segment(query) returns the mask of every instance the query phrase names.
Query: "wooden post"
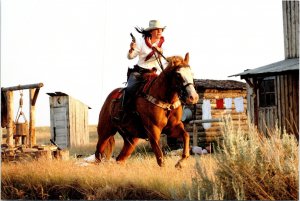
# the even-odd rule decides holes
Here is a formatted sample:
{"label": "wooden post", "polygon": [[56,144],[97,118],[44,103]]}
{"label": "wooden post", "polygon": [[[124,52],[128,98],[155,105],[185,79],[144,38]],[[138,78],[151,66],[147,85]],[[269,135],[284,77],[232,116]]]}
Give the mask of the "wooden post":
{"label": "wooden post", "polygon": [[193,126],[193,146],[198,146],[198,135],[196,123],[194,121]]}
{"label": "wooden post", "polygon": [[6,142],[9,146],[11,149],[14,145],[13,140],[13,133],[14,121],[13,123],[14,117],[13,119],[14,113],[13,95],[13,93],[12,91],[8,91],[6,92],[7,106],[8,123],[7,126],[7,137]]}
{"label": "wooden post", "polygon": [[30,98],[29,103],[30,110],[29,131],[29,146],[30,148],[34,145],[36,144],[35,125],[35,99],[36,101],[35,93],[36,89],[30,89],[29,98]]}
{"label": "wooden post", "polygon": [[35,105],[40,88],[43,87],[43,83],[38,83],[36,84],[20,85],[11,87],[1,88],[1,91],[6,93],[7,103],[7,111],[8,109],[7,116],[8,120],[7,131],[7,144],[11,147],[13,147],[13,135],[14,125],[13,118],[14,114],[13,107],[14,106],[13,101],[13,91],[18,90],[26,89],[30,89],[29,98],[30,115],[29,126],[29,130],[28,143],[29,147],[31,147],[36,144],[35,127]]}
{"label": "wooden post", "polygon": [[43,83],[37,83],[37,84],[21,85],[10,87],[5,87],[7,88],[2,87],[1,90],[4,91],[12,91],[24,89],[40,88],[43,87]]}

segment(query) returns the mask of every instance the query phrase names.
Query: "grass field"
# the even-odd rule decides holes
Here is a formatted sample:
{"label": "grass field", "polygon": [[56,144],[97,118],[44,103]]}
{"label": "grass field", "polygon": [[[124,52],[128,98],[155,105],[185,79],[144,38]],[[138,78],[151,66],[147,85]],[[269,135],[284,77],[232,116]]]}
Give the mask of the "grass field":
{"label": "grass field", "polygon": [[[234,129],[229,120],[224,129],[224,140],[213,154],[189,157],[183,169],[178,169],[174,167],[179,158],[179,155],[167,156],[166,161],[166,166],[162,168],[157,165],[155,158],[149,150],[148,143],[143,141],[139,145],[138,149],[124,165],[118,164],[113,160],[96,165],[83,163],[82,159],[71,157],[77,154],[89,155],[94,153],[96,142],[96,131],[95,126],[90,126],[90,145],[76,149],[70,150],[71,159],[67,161],[54,160],[50,161],[41,160],[21,163],[2,163],[1,199],[90,199],[94,200],[115,199],[121,200],[126,199],[145,199],[160,200],[164,199],[213,200],[235,199],[242,200],[298,200],[299,179],[298,170],[298,143],[294,136],[282,133],[278,129],[272,131],[271,137],[266,137],[257,132],[251,125],[248,132],[238,129]],[[49,133],[47,128],[40,128],[40,136],[44,135],[47,144]],[[117,138],[118,146],[122,145],[121,141]],[[43,138],[37,140],[42,142]]]}

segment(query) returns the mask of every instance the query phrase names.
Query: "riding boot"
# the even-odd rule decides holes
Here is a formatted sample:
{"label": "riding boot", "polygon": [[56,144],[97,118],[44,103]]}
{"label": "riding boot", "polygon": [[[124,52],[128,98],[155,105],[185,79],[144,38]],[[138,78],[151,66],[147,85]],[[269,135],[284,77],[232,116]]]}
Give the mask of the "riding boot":
{"label": "riding boot", "polygon": [[116,118],[115,119],[122,122],[125,118],[127,114],[131,113],[133,109],[133,100],[137,90],[142,82],[142,78],[140,73],[136,72],[132,72],[129,76],[129,77],[127,81],[127,86],[124,91],[123,99],[121,104],[118,117]]}
{"label": "riding boot", "polygon": [[127,89],[125,89],[124,93],[120,107],[118,114],[116,117],[114,117],[115,120],[123,122],[123,121],[130,110],[130,104],[131,100],[130,102],[131,97],[130,96],[126,90]]}

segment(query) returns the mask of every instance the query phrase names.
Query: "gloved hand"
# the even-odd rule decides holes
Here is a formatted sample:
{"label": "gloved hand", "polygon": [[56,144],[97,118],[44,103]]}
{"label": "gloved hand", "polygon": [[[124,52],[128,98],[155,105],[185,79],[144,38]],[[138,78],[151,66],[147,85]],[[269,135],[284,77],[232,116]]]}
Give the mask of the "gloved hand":
{"label": "gloved hand", "polygon": [[133,53],[132,52],[136,47],[136,43],[135,42],[131,42],[130,44],[130,48],[129,53]]}

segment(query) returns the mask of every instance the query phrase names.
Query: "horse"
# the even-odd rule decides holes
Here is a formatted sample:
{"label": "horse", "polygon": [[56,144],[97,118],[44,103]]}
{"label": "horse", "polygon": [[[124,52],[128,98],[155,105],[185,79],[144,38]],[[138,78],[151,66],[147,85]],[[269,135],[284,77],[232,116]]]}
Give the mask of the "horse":
{"label": "horse", "polygon": [[159,166],[164,166],[164,162],[163,153],[159,143],[161,132],[172,138],[183,138],[183,150],[181,159],[176,163],[175,167],[181,168],[183,161],[189,157],[189,146],[190,136],[185,130],[184,126],[181,120],[183,110],[180,99],[187,104],[197,104],[199,97],[194,87],[193,76],[189,63],[189,53],[186,53],[184,60],[181,56],[173,56],[167,58],[168,63],[167,67],[148,84],[147,89],[144,89],[144,94],[135,98],[135,110],[137,115],[132,115],[126,123],[114,122],[113,119],[120,107],[121,103],[121,94],[122,88],[118,88],[112,91],[105,100],[99,115],[99,119],[97,128],[98,136],[98,141],[96,146],[95,157],[97,162],[100,162],[104,159],[110,159],[115,143],[114,136],[118,131],[124,140],[123,148],[115,160],[119,163],[124,163],[134,150],[140,138],[149,140]]}

